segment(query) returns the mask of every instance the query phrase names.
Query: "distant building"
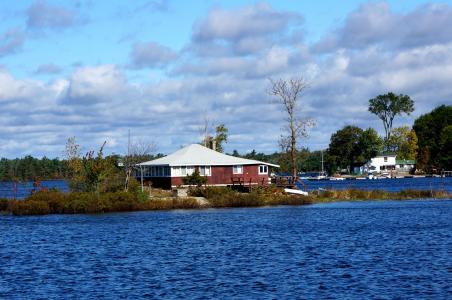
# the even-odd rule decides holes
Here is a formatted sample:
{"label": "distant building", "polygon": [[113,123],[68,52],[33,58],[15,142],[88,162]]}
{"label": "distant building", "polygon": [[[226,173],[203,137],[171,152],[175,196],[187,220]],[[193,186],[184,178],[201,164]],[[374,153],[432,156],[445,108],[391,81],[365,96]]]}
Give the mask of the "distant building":
{"label": "distant building", "polygon": [[415,160],[396,160],[396,154],[392,154],[388,153],[389,154],[384,154],[378,155],[362,166],[354,169],[354,172],[358,174],[371,173],[392,172],[390,171],[405,172],[410,172],[415,166]]}
{"label": "distant building", "polygon": [[415,160],[396,160],[396,170],[398,171],[402,171],[409,172],[415,168]]}
{"label": "distant building", "polygon": [[279,168],[279,165],[253,160],[235,157],[218,152],[198,144],[191,144],[167,156],[136,165],[139,169],[135,174],[140,180],[142,175],[145,185],[151,183],[153,187],[158,187],[167,189],[183,185],[183,178],[197,170],[201,176],[207,177],[207,185],[222,185],[224,186],[238,183],[255,185],[260,184],[267,184],[269,176],[269,167],[274,167]]}

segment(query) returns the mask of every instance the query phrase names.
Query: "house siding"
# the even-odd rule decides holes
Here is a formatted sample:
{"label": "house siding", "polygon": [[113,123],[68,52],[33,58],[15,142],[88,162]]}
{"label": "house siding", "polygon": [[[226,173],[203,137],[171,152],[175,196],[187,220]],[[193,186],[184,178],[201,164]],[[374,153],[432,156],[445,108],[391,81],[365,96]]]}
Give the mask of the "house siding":
{"label": "house siding", "polygon": [[[269,174],[259,174],[259,165],[243,165],[243,174],[233,174],[233,166],[211,166],[211,176],[207,176],[208,181],[207,184],[210,185],[232,185],[232,178],[240,178],[243,183],[248,184],[264,184],[268,183]],[[144,181],[147,186],[151,181],[153,187],[168,189],[172,187],[183,185],[183,177],[147,177]]]}

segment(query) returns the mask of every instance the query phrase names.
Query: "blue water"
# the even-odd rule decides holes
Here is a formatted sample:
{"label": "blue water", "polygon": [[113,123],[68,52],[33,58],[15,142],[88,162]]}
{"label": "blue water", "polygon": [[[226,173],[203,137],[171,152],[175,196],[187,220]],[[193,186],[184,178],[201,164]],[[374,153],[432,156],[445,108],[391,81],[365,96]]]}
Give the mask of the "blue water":
{"label": "blue water", "polygon": [[157,212],[147,212],[95,215],[53,215],[37,217],[0,217],[0,298],[11,299],[61,298],[78,299],[106,298],[225,299],[293,299],[297,298],[320,299],[334,298],[353,299],[452,299],[452,200],[431,200],[426,201],[384,201],[324,204],[296,207]]}
{"label": "blue water", "polygon": [[[452,193],[452,177],[448,177],[444,178],[413,178],[391,179],[365,180],[346,180],[340,181],[318,180],[303,180],[304,185],[300,184],[299,187],[304,190],[312,191],[320,188],[329,189],[342,189],[353,188],[369,190],[375,190],[398,191],[409,189],[422,190],[440,190],[447,191]],[[30,195],[34,189],[32,181],[28,182],[16,183],[16,188],[14,188],[14,182],[0,182],[0,198],[18,199],[22,199]],[[41,187],[51,188],[55,188],[65,192],[69,191],[69,185],[67,181],[63,180],[50,180],[41,182]]]}
{"label": "blue water", "polygon": [[302,180],[303,184],[299,184],[299,187],[308,191],[316,190],[320,188],[337,190],[353,188],[367,190],[382,190],[396,192],[409,189],[416,190],[440,190],[450,192],[452,193],[452,177],[444,177],[442,178],[434,177],[428,178],[408,178],[386,179],[360,180],[342,180],[338,181],[324,180]]}
{"label": "blue water", "polygon": [[69,183],[65,180],[50,180],[46,181],[41,181],[41,186],[37,188],[33,186],[33,181],[25,182],[0,182],[0,198],[18,199],[22,199],[30,195],[33,190],[38,190],[41,188],[45,188],[50,189],[55,188],[64,192],[69,191]]}

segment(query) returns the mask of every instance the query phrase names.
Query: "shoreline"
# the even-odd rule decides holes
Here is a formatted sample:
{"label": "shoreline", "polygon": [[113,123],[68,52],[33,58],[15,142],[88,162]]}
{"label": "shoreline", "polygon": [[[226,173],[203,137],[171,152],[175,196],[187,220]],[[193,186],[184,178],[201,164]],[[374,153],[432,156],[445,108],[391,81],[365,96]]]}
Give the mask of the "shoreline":
{"label": "shoreline", "polygon": [[307,196],[293,195],[288,195],[277,189],[271,188],[264,190],[256,190],[249,193],[242,193],[223,188],[198,188],[190,191],[189,195],[184,197],[172,197],[165,193],[159,192],[159,196],[150,197],[144,193],[119,192],[98,194],[90,193],[70,193],[66,194],[57,191],[39,192],[28,197],[24,200],[14,200],[0,199],[0,216],[5,215],[23,216],[32,215],[63,214],[98,214],[114,212],[155,211],[183,209],[201,209],[222,208],[288,206],[293,206],[342,202],[382,201],[389,200],[393,201],[414,200],[452,200],[452,194],[444,191],[431,191],[407,190],[399,192],[369,191],[353,189],[318,191]]}

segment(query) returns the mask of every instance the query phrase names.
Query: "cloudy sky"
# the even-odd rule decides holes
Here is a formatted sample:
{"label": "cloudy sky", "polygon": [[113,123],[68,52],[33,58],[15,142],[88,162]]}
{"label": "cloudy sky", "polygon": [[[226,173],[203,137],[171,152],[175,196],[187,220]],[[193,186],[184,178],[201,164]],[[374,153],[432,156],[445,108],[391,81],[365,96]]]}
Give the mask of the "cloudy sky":
{"label": "cloudy sky", "polygon": [[345,125],[356,125],[364,128],[373,127],[383,134],[382,122],[367,111],[368,100],[377,95],[391,91],[410,95],[415,102],[415,111],[411,116],[399,117],[395,125],[412,125],[415,118],[442,104],[452,104],[452,1],[432,2],[410,0],[390,1],[272,1],[258,2],[244,1],[174,0],[111,1],[77,0],[59,1],[47,0],[0,1],[0,156],[12,158],[30,154],[36,156],[61,157],[68,137],[75,136],[85,150],[96,149],[106,140],[108,153],[125,153],[127,146],[128,129],[134,141],[156,142],[159,152],[168,153],[183,145],[200,141],[199,128],[206,115],[215,124],[224,123],[229,130],[229,140],[225,151],[247,152],[253,149],[267,153],[277,150],[284,117],[279,106],[268,96],[269,78],[305,77],[310,86],[301,99],[300,112],[302,117],[315,119],[317,125],[301,143],[313,150],[327,147],[331,134]]}

